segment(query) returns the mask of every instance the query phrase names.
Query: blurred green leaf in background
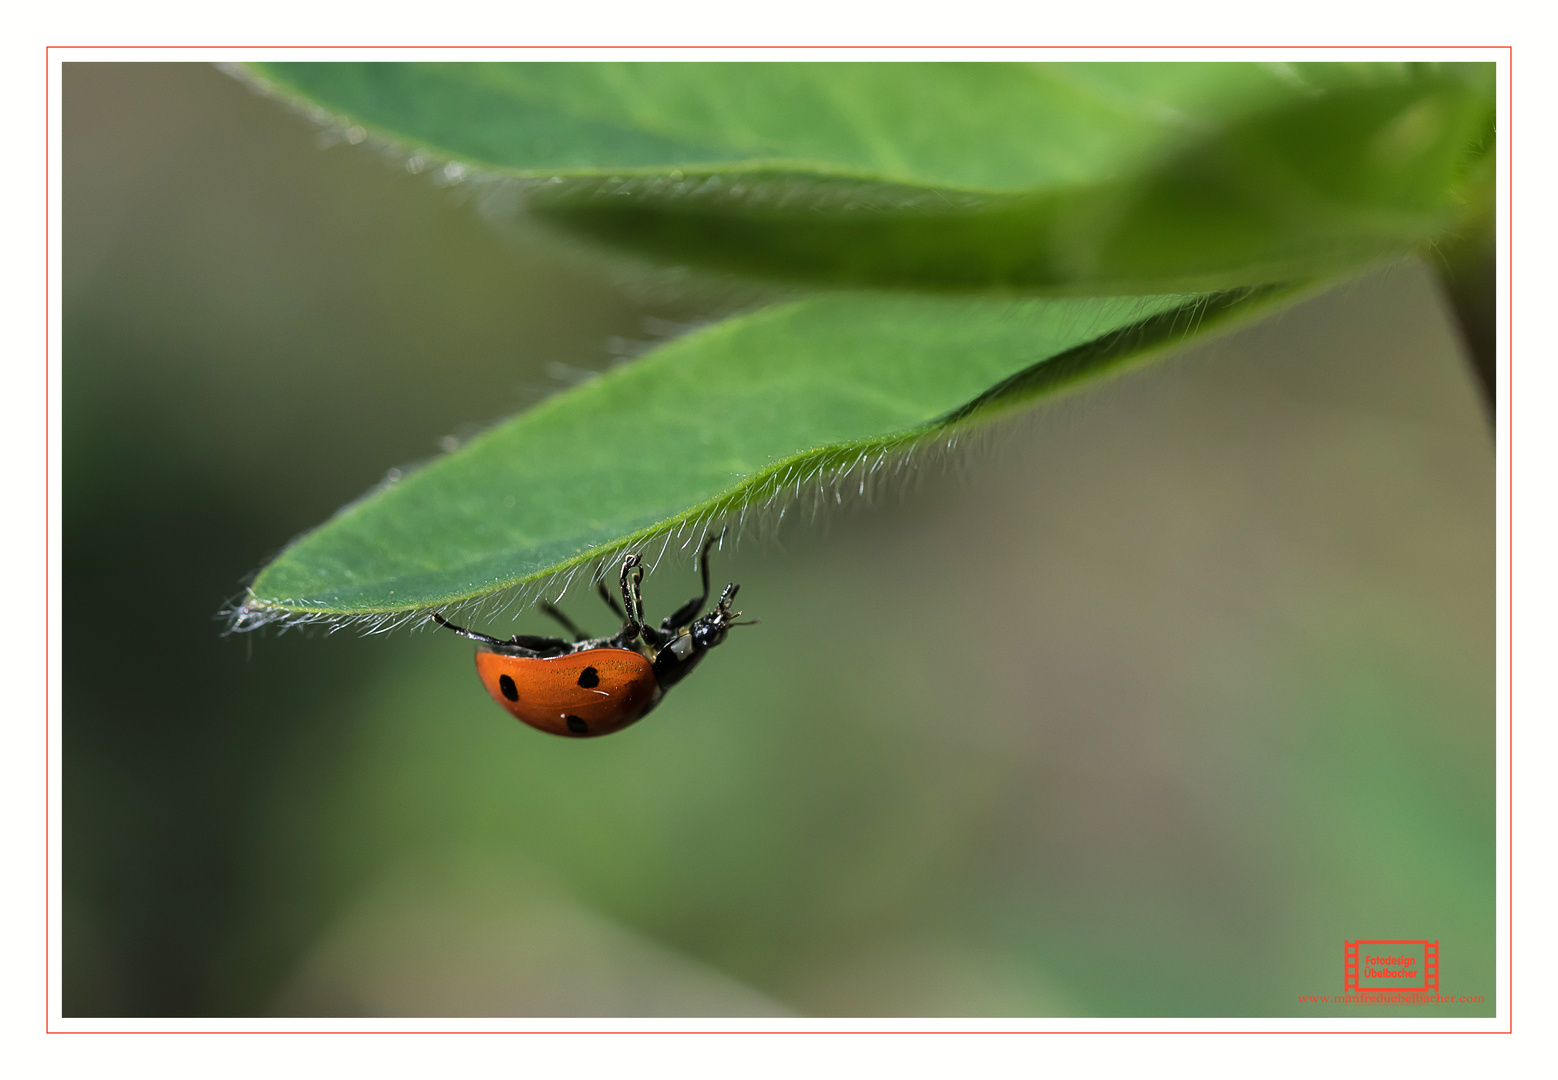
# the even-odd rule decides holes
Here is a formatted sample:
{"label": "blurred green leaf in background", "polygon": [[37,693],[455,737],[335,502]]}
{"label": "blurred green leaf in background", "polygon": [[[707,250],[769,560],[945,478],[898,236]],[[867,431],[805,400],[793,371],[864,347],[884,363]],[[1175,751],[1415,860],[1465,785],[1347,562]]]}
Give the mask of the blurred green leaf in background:
{"label": "blurred green leaf in background", "polygon": [[971,290],[1000,288],[1097,295],[1218,289],[1307,278],[1411,247],[1452,227],[1465,194],[1459,188],[1493,122],[1492,68],[1486,65],[1156,63],[1140,64],[363,64],[257,64],[257,74],[352,123],[364,124],[414,151],[535,182],[535,212],[593,236],[656,256],[813,282]]}
{"label": "blurred green leaf in background", "polygon": [[[1412,259],[1269,292],[1236,289],[1192,324],[1170,288],[1101,297],[835,280],[809,292],[788,271],[732,293],[717,267],[677,276],[602,251],[660,252],[631,233],[596,250],[566,240],[579,225],[541,229],[472,212],[513,182],[543,219],[540,190],[590,203],[587,150],[641,146],[604,172],[647,184],[665,148],[723,169],[808,171],[807,183],[964,189],[992,199],[1049,182],[1016,136],[1034,113],[992,114],[957,137],[1006,148],[985,179],[939,171],[932,151],[948,130],[924,105],[841,129],[799,94],[789,143],[728,95],[693,95],[731,113],[670,131],[626,116],[598,84],[644,71],[582,68],[549,130],[583,140],[578,115],[595,109],[595,140],[534,165],[534,188],[498,142],[452,145],[339,101],[313,126],[203,65],[66,65],[64,86],[64,1007],[67,1015],[345,1015],[1356,1016],[1365,1010],[1299,1000],[1340,991],[1346,939],[1438,939],[1444,990],[1483,1001],[1366,1011],[1368,1016],[1492,1016],[1496,1003],[1493,454],[1451,318],[1428,266]],[[558,416],[591,432],[556,468],[624,452],[595,426],[650,403],[712,448],[671,460],[684,501],[580,500],[549,530],[559,560],[586,510],[616,514],[577,531],[598,550],[710,499],[796,453],[860,452],[1006,401],[958,468],[912,470],[871,499],[715,555],[762,626],[723,648],[652,722],[587,745],[532,734],[491,705],[453,635],[221,635],[210,613],[269,550],[275,573],[343,589],[356,556],[311,565],[294,554],[345,548],[360,514],[409,528],[444,481],[430,529],[382,546],[380,559],[455,540],[469,554],[477,522],[533,542],[479,479],[532,474],[488,454],[538,438]],[[1137,120],[1129,133],[1091,115],[1055,135],[1099,151],[1046,167],[1074,190],[1185,155],[1180,126],[1215,140],[1272,109],[1302,112],[1314,86],[1365,95],[1416,86],[1452,128],[1464,103],[1457,69],[1330,69],[1241,68],[1236,94],[1217,69],[1074,69],[1072,84],[1138,79],[1142,90],[1076,95]],[[695,404],[702,393],[747,422],[746,379],[792,383],[828,409],[777,415],[734,446]],[[652,611],[684,599],[694,579],[670,559],[645,584]],[[1408,191],[1401,251],[1452,207]],[[296,537],[395,466],[402,478],[289,550]],[[913,129],[892,153],[847,158],[860,130]],[[137,612],[137,629],[101,648],[106,603]],[[956,70],[904,91],[943,101]],[[1105,390],[1054,398],[1103,372],[1119,376]],[[607,613],[568,602],[588,628]],[[996,67],[961,77],[1022,80]]]}

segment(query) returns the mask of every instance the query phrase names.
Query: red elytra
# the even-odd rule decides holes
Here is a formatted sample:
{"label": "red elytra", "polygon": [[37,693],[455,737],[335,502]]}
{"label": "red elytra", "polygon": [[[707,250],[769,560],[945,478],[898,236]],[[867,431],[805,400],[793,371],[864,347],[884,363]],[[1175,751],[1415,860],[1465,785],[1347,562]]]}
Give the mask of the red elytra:
{"label": "red elytra", "polygon": [[637,721],[657,703],[662,694],[650,660],[635,650],[605,647],[548,658],[507,655],[487,650],[477,650],[475,661],[478,674],[492,699],[521,721],[537,729],[561,736],[587,737],[611,734]]}
{"label": "red elytra", "polygon": [[519,720],[541,731],[572,738],[606,735],[630,726],[653,710],[672,686],[687,676],[709,650],[723,642],[730,627],[741,613],[730,610],[739,585],[729,583],[709,614],[698,616],[709,596],[708,552],[719,536],[708,538],[700,554],[702,592],[663,620],[658,628],[645,625],[640,590],[644,572],[637,554],[625,557],[619,577],[623,605],[619,607],[601,582],[600,595],[624,622],[620,631],[611,637],[591,639],[557,609],[543,602],[540,608],[574,635],[572,639],[517,634],[505,641],[454,625],[435,612],[432,617],[444,627],[479,642],[475,662],[480,679],[493,699]]}

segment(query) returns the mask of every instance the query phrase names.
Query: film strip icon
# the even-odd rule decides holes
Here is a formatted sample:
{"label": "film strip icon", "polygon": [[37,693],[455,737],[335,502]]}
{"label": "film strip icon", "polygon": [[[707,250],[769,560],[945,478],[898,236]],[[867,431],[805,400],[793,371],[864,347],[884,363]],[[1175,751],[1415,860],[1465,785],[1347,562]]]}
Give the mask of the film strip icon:
{"label": "film strip icon", "polygon": [[[1350,993],[1389,990],[1437,991],[1439,987],[1439,942],[1423,940],[1398,940],[1392,941],[1344,941],[1344,954],[1345,990]],[[1400,987],[1360,987],[1360,946],[1399,946],[1404,945],[1423,945],[1424,959],[1423,982],[1422,986]]]}

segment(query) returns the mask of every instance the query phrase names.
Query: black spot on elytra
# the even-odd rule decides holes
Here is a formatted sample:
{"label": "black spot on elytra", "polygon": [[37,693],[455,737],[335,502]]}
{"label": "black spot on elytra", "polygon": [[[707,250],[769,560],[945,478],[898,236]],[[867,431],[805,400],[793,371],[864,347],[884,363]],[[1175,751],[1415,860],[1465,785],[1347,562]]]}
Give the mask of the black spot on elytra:
{"label": "black spot on elytra", "polygon": [[582,718],[572,715],[567,715],[565,718],[568,730],[576,734],[584,734],[588,733],[588,725]]}
{"label": "black spot on elytra", "polygon": [[588,666],[579,674],[578,683],[580,687],[589,689],[598,686],[600,680],[597,669],[593,666]]}
{"label": "black spot on elytra", "polygon": [[500,689],[505,698],[511,701],[517,702],[519,698],[517,688],[511,676],[505,674],[500,677],[499,684]]}

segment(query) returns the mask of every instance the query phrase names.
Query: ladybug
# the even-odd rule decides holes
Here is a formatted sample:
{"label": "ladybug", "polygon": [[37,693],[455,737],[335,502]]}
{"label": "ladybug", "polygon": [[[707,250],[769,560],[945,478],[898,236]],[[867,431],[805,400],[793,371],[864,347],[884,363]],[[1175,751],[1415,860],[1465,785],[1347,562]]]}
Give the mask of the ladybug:
{"label": "ladybug", "polygon": [[619,573],[621,608],[601,581],[599,595],[624,623],[616,635],[591,639],[558,609],[544,602],[539,607],[572,635],[572,639],[516,634],[505,641],[452,624],[435,612],[432,617],[441,625],[478,643],[475,659],[478,674],[491,697],[519,720],[539,730],[564,737],[592,737],[610,734],[634,724],[657,706],[668,690],[694,670],[709,650],[725,641],[728,630],[742,613],[730,610],[739,585],[727,584],[713,610],[698,617],[709,596],[708,550],[720,537],[707,539],[699,556],[703,589],[654,628],[645,624],[640,589],[644,572],[639,555],[627,555]]}

